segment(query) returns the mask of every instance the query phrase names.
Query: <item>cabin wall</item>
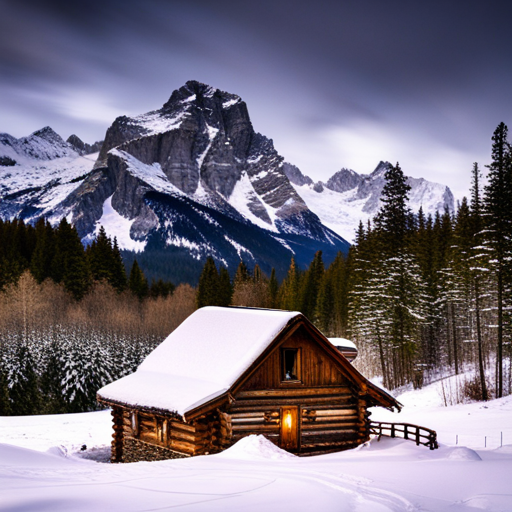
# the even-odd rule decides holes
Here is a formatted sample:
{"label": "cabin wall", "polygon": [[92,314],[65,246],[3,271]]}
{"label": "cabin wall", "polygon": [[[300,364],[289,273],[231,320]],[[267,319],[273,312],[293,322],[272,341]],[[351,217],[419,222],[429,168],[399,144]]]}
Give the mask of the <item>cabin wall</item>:
{"label": "cabin wall", "polygon": [[[234,395],[234,401],[227,410],[230,416],[232,427],[232,444],[248,434],[262,434],[277,445],[283,445],[282,427],[283,411],[286,407],[297,409],[297,424],[293,426],[297,439],[296,448],[288,450],[300,454],[310,454],[352,448],[369,439],[369,422],[366,402],[329,354],[312,339],[308,331],[303,327],[299,327],[292,335],[278,346]],[[282,348],[295,348],[300,350],[300,381],[282,381]]]}
{"label": "cabin wall", "polygon": [[114,406],[112,410],[114,429],[111,462],[130,462],[163,460],[186,457],[195,454],[196,442],[196,433],[195,428],[173,417],[155,414],[122,407]]}
{"label": "cabin wall", "polygon": [[366,441],[369,435],[367,417],[366,402],[362,400],[348,387],[321,387],[317,388],[242,391],[235,395],[235,401],[228,410],[232,426],[232,435],[231,442],[233,443],[250,434],[263,434],[276,445],[281,446],[281,432],[282,410],[291,407],[298,408],[298,424],[293,427],[297,429],[298,444],[296,448],[288,450],[300,454],[310,454],[352,448]]}

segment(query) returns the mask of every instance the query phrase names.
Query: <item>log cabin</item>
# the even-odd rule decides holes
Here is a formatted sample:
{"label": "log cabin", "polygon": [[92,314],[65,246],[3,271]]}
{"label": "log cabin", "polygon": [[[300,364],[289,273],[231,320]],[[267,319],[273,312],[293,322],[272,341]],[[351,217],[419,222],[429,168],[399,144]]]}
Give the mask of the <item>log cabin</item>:
{"label": "log cabin", "polygon": [[369,407],[376,406],[400,410],[401,405],[390,395],[363,377],[311,322],[299,312],[245,308],[204,307],[194,312],[147,357],[135,372],[100,389],[97,394],[98,402],[112,409],[113,423],[112,462],[128,462],[177,458],[221,452],[248,434],[260,434],[287,451],[300,455],[311,455],[352,448],[369,440]]}

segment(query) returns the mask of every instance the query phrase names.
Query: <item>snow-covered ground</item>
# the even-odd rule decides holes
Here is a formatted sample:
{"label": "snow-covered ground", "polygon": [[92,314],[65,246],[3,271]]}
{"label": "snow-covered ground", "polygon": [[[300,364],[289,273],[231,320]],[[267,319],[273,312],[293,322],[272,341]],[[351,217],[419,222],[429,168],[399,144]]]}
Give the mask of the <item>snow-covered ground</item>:
{"label": "snow-covered ground", "polygon": [[336,512],[431,511],[512,511],[512,396],[482,404],[478,403],[444,407],[440,383],[435,383],[419,391],[408,391],[397,398],[405,407],[400,415],[374,408],[372,418],[376,420],[414,423],[437,430],[442,447],[434,452],[406,440],[383,438],[353,450],[320,456],[299,458],[282,451],[260,436],[247,437],[221,454],[160,462],[110,465],[104,462],[108,456],[111,434],[110,411],[81,414],[0,418],[0,461],[0,511],[152,511],[177,509],[195,511],[276,511],[280,510]]}

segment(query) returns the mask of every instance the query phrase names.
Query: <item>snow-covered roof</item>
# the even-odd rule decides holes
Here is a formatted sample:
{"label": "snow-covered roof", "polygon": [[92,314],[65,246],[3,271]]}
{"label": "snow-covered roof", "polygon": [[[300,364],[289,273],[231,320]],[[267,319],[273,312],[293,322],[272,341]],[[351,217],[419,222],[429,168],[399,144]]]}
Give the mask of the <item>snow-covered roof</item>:
{"label": "snow-covered roof", "polygon": [[174,331],[145,359],[136,372],[100,389],[97,393],[104,399],[133,405],[174,411],[181,415],[225,393],[271,343],[293,317],[299,316],[298,312],[236,308],[205,307],[198,310],[190,316]]}

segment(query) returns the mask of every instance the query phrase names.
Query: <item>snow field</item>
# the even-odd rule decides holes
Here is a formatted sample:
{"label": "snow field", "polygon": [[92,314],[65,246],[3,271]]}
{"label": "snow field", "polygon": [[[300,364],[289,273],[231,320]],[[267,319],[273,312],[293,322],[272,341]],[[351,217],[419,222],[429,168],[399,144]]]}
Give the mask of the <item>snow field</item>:
{"label": "snow field", "polygon": [[[512,396],[493,401],[445,407],[438,391],[439,382],[419,390],[405,392],[397,398],[405,406],[401,414],[374,409],[372,419],[376,420],[414,423],[437,430],[442,447],[434,452],[406,440],[383,438],[349,451],[302,458],[284,452],[261,436],[249,436],[221,454],[160,462],[110,465],[98,463],[108,453],[111,439],[111,419],[109,411],[51,416],[0,417],[0,442],[10,444],[0,444],[0,511],[138,511],[161,510],[212,511],[276,511],[281,510],[354,512],[417,511],[453,512],[482,510],[495,512],[512,510],[512,426]],[[454,446],[453,432],[477,437],[490,429],[502,430],[508,442],[501,448],[480,449],[478,443]],[[84,443],[88,450],[79,451]]]}

